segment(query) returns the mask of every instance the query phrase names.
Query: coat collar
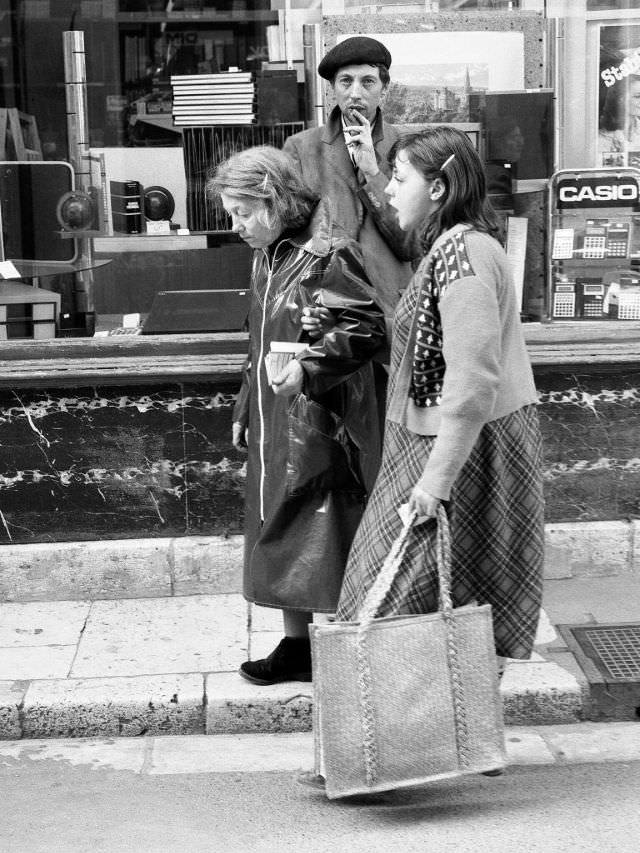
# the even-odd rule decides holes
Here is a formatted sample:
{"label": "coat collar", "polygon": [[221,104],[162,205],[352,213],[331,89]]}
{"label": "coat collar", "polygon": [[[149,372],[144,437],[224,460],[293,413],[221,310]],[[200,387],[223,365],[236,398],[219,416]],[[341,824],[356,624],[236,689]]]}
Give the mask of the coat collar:
{"label": "coat collar", "polygon": [[331,251],[333,231],[333,219],[331,203],[328,199],[322,198],[313,211],[306,227],[292,235],[284,235],[278,243],[278,247],[285,241],[297,248],[320,257],[326,257]]}

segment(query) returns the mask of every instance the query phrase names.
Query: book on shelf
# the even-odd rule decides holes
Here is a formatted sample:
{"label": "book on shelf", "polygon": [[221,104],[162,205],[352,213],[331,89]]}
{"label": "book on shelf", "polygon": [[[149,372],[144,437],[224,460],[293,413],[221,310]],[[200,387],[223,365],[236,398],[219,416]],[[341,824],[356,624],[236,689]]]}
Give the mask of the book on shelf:
{"label": "book on shelf", "polygon": [[255,111],[252,104],[244,105],[238,105],[228,104],[220,105],[210,104],[212,105],[190,106],[184,106],[174,105],[172,112],[175,114],[203,114],[252,113]]}
{"label": "book on shelf", "polygon": [[254,92],[249,93],[227,94],[220,95],[216,94],[174,95],[173,103],[191,103],[195,104],[202,103],[251,103],[257,98]]}
{"label": "book on shelf", "polygon": [[218,92],[223,93],[245,93],[255,91],[255,83],[230,83],[228,84],[213,84],[203,85],[197,84],[173,85],[172,89],[174,93],[201,93],[205,94]]}
{"label": "book on shelf", "polygon": [[195,115],[181,115],[173,117],[173,122],[175,126],[195,126],[232,125],[245,125],[254,124],[256,120],[255,114],[228,114],[226,115],[209,116]]}
{"label": "book on shelf", "polygon": [[244,92],[221,91],[187,92],[182,92],[173,90],[173,100],[179,99],[180,100],[193,98],[197,98],[201,100],[208,99],[216,99],[221,98],[233,100],[237,98],[244,100],[250,99],[256,96],[256,91],[253,87]]}
{"label": "book on shelf", "polygon": [[136,180],[127,180],[123,181],[111,180],[109,184],[109,190],[113,232],[130,233],[142,233],[144,229],[143,213],[142,184]]}
{"label": "book on shelf", "polygon": [[254,76],[252,72],[234,72],[228,71],[215,73],[184,75],[170,75],[170,82],[172,85],[184,83],[191,83],[202,84],[230,82],[251,82]]}

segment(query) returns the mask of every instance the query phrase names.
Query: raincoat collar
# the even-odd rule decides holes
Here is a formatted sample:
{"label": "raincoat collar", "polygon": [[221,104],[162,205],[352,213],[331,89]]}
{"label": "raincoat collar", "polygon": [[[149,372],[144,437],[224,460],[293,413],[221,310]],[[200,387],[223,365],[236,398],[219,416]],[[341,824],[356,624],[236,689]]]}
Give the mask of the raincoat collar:
{"label": "raincoat collar", "polygon": [[287,242],[299,249],[319,257],[325,257],[331,252],[333,229],[333,219],[330,200],[322,198],[318,203],[313,211],[307,226],[300,231],[291,235],[284,235],[278,242],[276,250],[283,242]]}

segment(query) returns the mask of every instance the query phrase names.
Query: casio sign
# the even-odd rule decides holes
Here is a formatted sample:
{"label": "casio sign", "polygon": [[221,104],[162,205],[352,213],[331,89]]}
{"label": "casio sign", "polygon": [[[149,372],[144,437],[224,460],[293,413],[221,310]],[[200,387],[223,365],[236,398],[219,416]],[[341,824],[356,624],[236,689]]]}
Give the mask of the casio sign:
{"label": "casio sign", "polygon": [[578,179],[561,181],[558,185],[557,195],[559,208],[626,207],[637,208],[640,194],[637,182],[626,178],[614,179],[591,178],[582,180]]}

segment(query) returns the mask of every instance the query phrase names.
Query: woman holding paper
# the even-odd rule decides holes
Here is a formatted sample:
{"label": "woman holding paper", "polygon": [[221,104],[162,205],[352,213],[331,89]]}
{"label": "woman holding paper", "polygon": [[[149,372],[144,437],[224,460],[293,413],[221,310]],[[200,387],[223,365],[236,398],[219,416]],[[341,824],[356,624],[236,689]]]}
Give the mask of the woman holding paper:
{"label": "woman holding paper", "polygon": [[[335,612],[346,559],[380,457],[370,359],[385,343],[385,321],[366,276],[359,246],[332,221],[330,208],[305,186],[291,157],[276,148],[262,146],[242,151],[218,166],[207,190],[218,197],[231,218],[233,230],[254,250],[249,318],[250,346],[239,397],[233,415],[233,444],[248,451],[245,511],[244,595],[250,602],[283,610],[285,637],[268,657],[243,663],[239,673],[257,685],[293,680],[312,680],[308,627],[314,612]],[[330,312],[330,328],[318,336],[304,332],[302,318],[320,309]]]}
{"label": "woman holding paper", "polygon": [[487,199],[485,174],[479,157],[464,133],[445,126],[401,137],[392,152],[393,174],[387,189],[401,228],[419,230],[425,255],[395,312],[383,456],[378,478],[351,550],[337,614],[338,619],[352,622],[402,526],[399,509],[405,504],[418,515],[400,572],[378,615],[428,613],[438,609],[435,518],[441,502],[450,516],[454,606],[475,602],[491,604],[497,655],[525,659],[531,652],[540,610],[543,560],[543,505],[541,442],[536,410],[537,394],[526,348],[509,264],[499,240],[499,223]]}

